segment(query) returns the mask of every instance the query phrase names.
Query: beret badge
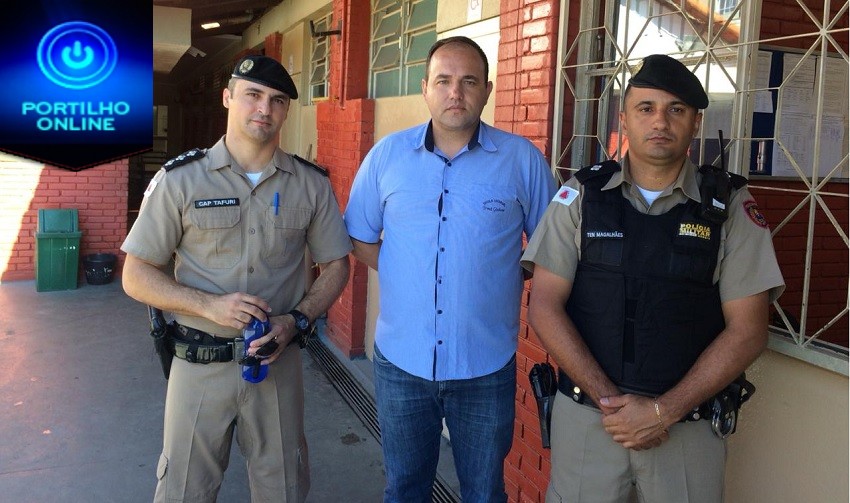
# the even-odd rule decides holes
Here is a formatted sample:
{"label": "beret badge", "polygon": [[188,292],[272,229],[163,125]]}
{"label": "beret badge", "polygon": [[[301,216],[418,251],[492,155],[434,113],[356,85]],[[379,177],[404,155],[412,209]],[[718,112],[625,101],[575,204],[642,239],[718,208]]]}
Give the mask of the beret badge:
{"label": "beret badge", "polygon": [[243,61],[239,67],[239,73],[244,74],[246,74],[250,72],[254,65],[253,61],[249,59],[247,59]]}

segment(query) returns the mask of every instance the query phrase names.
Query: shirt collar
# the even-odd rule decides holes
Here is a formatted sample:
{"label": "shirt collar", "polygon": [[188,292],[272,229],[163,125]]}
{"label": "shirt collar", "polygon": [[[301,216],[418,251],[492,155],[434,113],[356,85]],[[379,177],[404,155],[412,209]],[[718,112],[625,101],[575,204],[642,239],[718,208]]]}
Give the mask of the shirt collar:
{"label": "shirt collar", "polygon": [[226,147],[224,140],[225,136],[222,136],[207,152],[205,156],[208,162],[207,169],[212,171],[231,166],[233,162],[230,154]]}
{"label": "shirt collar", "polygon": [[[697,169],[690,158],[686,158],[678,176],[672,185],[664,189],[661,195],[671,193],[679,188],[685,196],[697,202],[701,201],[699,186],[696,176]],[[628,153],[621,162],[621,171],[614,173],[602,190],[606,190],[614,188],[624,184],[628,184],[630,189],[635,185],[628,167],[629,163]]]}
{"label": "shirt collar", "polygon": [[[222,136],[215,145],[208,150],[206,156],[208,163],[207,169],[212,170],[216,170],[229,167],[235,172],[244,173],[244,169],[237,163],[233,159],[225,144],[225,136]],[[295,174],[295,170],[292,165],[292,161],[280,148],[277,148],[270,163],[278,170],[284,171]]]}
{"label": "shirt collar", "polygon": [[[496,151],[495,145],[492,141],[488,132],[489,126],[479,120],[475,130],[467,146],[467,150],[472,151],[476,146],[480,146],[486,151],[491,152]],[[416,143],[414,148],[419,148],[423,147],[430,152],[434,152],[435,147],[433,133],[433,126],[432,121],[429,121],[422,135]]]}

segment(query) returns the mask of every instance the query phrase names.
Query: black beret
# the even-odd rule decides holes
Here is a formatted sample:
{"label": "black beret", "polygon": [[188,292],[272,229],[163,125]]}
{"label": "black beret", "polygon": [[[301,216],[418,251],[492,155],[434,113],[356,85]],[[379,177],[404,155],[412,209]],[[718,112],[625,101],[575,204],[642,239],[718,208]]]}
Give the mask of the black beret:
{"label": "black beret", "polygon": [[255,55],[249,55],[239,60],[236,64],[232,73],[232,77],[243,79],[263,85],[280,91],[284,93],[292,99],[297,99],[298,95],[296,87],[292,79],[284,67],[276,60],[267,56]]}
{"label": "black beret", "polygon": [[652,88],[664,90],[678,97],[685,103],[698,109],[706,109],[709,103],[708,98],[702,85],[698,78],[679,61],[666,55],[656,54],[645,57],[639,69],[629,81],[629,85],[641,88]]}

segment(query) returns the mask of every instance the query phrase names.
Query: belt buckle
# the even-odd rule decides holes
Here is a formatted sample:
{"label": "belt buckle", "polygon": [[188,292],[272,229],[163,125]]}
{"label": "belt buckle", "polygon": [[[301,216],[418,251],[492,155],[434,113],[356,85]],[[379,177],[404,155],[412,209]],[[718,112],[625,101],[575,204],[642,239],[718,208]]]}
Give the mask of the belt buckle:
{"label": "belt buckle", "polygon": [[233,355],[233,359],[240,365],[244,363],[246,358],[245,349],[245,339],[241,336],[233,339],[232,342],[228,342],[227,344],[232,347]]}

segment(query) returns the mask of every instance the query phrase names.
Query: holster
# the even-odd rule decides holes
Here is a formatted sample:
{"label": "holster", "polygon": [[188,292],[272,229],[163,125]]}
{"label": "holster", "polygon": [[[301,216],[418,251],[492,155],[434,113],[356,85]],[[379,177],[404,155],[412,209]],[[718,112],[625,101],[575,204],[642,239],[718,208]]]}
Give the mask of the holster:
{"label": "holster", "polygon": [[537,403],[542,445],[545,448],[550,448],[550,433],[552,409],[557,389],[557,380],[554,369],[548,362],[535,364],[529,374],[530,383]]}
{"label": "holster", "polygon": [[163,314],[162,310],[148,306],[150,321],[150,334],[153,339],[154,349],[159,358],[165,379],[169,378],[171,366],[174,355],[172,348],[173,344],[171,341],[175,329],[172,323],[167,323]]}
{"label": "holster", "polygon": [[716,395],[710,401],[711,405],[710,409],[712,429],[717,436],[722,439],[727,437],[736,431],[738,416],[740,408],[754,393],[756,388],[753,384],[746,379],[746,375],[743,374]]}

